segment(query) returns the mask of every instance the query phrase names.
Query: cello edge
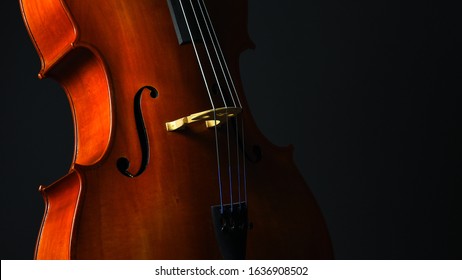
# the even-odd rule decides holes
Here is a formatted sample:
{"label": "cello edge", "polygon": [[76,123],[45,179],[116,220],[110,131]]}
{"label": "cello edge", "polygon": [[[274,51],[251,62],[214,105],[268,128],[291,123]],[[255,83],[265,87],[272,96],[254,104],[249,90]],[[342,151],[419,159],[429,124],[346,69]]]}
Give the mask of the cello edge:
{"label": "cello edge", "polygon": [[[77,170],[73,169],[68,174],[49,186],[40,186],[39,191],[41,192],[45,202],[45,210],[36,244],[34,259],[40,260],[59,259],[64,260],[72,258],[73,253],[72,246],[75,241],[75,235],[77,224],[77,218],[81,202],[83,186],[83,181],[81,176]],[[56,232],[60,232],[59,236]]]}

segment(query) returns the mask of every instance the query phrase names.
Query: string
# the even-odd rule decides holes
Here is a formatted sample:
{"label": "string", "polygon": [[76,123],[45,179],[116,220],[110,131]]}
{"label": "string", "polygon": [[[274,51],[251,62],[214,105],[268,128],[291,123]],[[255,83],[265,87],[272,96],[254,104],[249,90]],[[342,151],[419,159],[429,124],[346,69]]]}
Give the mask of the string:
{"label": "string", "polygon": [[[231,155],[229,129],[229,122],[226,122],[227,151],[228,157],[228,170],[229,188],[230,206],[230,210],[232,213],[234,209],[233,196],[233,179],[232,172]],[[209,25],[206,19],[201,3],[197,1],[203,19],[211,42],[220,67],[227,86],[228,88],[228,92],[231,92],[227,78],[224,71],[223,66],[218,54],[214,40],[210,31]],[[210,56],[205,38],[202,33],[202,29],[200,27],[201,36],[203,39],[208,56],[209,54],[209,59],[220,91],[224,99],[224,95],[222,90],[220,81],[219,81],[215,71],[212,60]],[[200,26],[199,21],[196,15],[195,9],[196,8],[192,7],[195,15],[197,24]],[[236,106],[236,104],[233,96],[231,95],[233,105]],[[228,112],[226,109],[226,115]]]}
{"label": "string", "polygon": [[[217,47],[214,40],[218,41],[217,37],[212,35],[211,31],[210,29],[214,27],[210,26],[209,28],[209,23],[211,26],[210,18],[207,19],[205,14],[204,11],[203,5],[205,6],[204,2],[202,0],[200,1],[198,0],[199,7],[207,29],[209,35],[211,39],[212,45],[214,49],[216,55],[224,78],[229,92],[232,93],[228,80],[228,78],[223,67],[222,59],[221,59],[219,54],[218,53]],[[230,97],[232,98],[232,101],[235,108],[237,106],[233,96],[231,93]]]}
{"label": "string", "polygon": [[[202,17],[204,21],[211,42],[220,67],[229,93],[232,92],[225,72],[223,68],[223,65],[217,50],[214,39],[211,33],[208,22],[205,16],[203,5],[204,5],[203,0],[201,6],[201,1],[197,0]],[[229,122],[227,122],[226,125],[227,144],[228,160],[229,189],[230,197],[230,210],[232,213],[234,209],[233,198],[233,186],[232,173],[231,158],[231,154],[229,136]],[[240,175],[239,158],[237,158],[237,172],[238,192],[239,206],[241,202],[240,187]],[[232,102],[235,108],[236,107],[236,103],[232,94],[231,95]]]}
{"label": "string", "polygon": [[[225,59],[209,14],[205,6],[204,0],[197,0],[201,15],[204,22],[217,59],[224,79],[234,107],[237,107],[236,102],[237,101],[242,110],[242,106],[237,91]],[[216,69],[209,51],[208,44],[203,32],[192,0],[189,0],[191,7],[203,43],[210,63],[217,86],[226,109],[226,115],[228,115],[228,107]],[[182,0],[179,0],[182,11],[193,46],[207,90],[214,114],[214,120],[216,124],[216,112],[214,104],[207,81],[207,78],[203,69],[200,56],[193,38],[192,31],[183,5]],[[228,171],[229,179],[230,207],[231,213],[233,210],[233,186],[230,143],[229,122],[226,122],[227,149],[228,155]],[[241,207],[241,180],[242,182],[241,174],[239,146],[239,127],[238,116],[235,117],[236,139],[237,175],[239,207]],[[220,199],[221,213],[223,213],[223,188],[221,176],[220,155],[219,150],[217,126],[215,125],[215,138],[217,158],[217,164],[220,195]],[[247,202],[247,181],[245,161],[244,126],[244,122],[241,117],[241,123],[242,131],[241,135],[242,139],[243,176],[244,194],[244,201]]]}
{"label": "string", "polygon": [[243,168],[244,172],[243,171],[244,179],[243,177],[244,187],[244,201],[247,205],[248,208],[247,191],[247,178],[246,173],[245,154],[245,143],[244,138],[245,140],[244,133],[244,121],[242,117],[241,119],[241,128],[242,132],[241,137],[242,143],[242,147],[243,161],[242,159],[243,164]]}
{"label": "string", "polygon": [[[205,13],[207,16],[208,22],[210,22],[210,26],[214,38],[217,43],[220,54],[217,53],[217,55],[222,60],[229,78],[231,86],[233,87],[233,92],[230,88],[230,92],[234,93],[238,102],[240,108],[242,108],[242,106],[241,102],[237,93],[237,91],[229,70],[226,60],[222,51],[222,49],[217,36],[211,20],[210,16],[203,0],[199,0],[201,1],[203,6],[204,6]],[[224,73],[225,69],[224,71],[222,67],[222,70]],[[232,99],[235,100],[234,99],[231,94]],[[204,18],[205,20],[205,16],[204,14]],[[220,64],[221,66],[221,61]]]}
{"label": "string", "polygon": [[[201,28],[199,20],[197,16],[196,10],[193,5],[192,0],[190,0],[191,7],[202,39],[211,67],[221,95],[226,108],[229,108],[224,97],[223,91],[213,62],[210,53],[206,40]],[[230,145],[229,136],[229,122],[226,122],[227,149],[228,157],[228,172],[229,186],[230,206],[230,210],[232,213],[234,209],[233,198],[233,187],[231,157]],[[206,20],[199,1],[197,1],[201,10],[202,16],[204,19],[205,24],[209,33],[210,38],[216,54],[217,54],[216,48],[212,37]],[[223,75],[226,81],[227,79],[222,68]],[[228,111],[226,110],[226,115],[228,115]],[[222,61],[219,61],[220,66]],[[232,99],[234,103],[234,98],[232,98]]]}
{"label": "string", "polygon": [[[208,85],[206,76],[203,69],[200,57],[197,50],[189,23],[185,10],[183,6],[182,0],[179,1],[181,8],[186,24],[188,31],[193,47],[200,69],[205,85],[210,101],[213,110],[214,120],[215,125],[217,120],[216,116],[216,112],[215,107],[210,90]],[[220,203],[221,213],[223,213],[223,195],[222,184],[221,173],[220,158],[218,138],[217,125],[214,126],[215,140],[215,145],[217,161],[218,181],[219,187]],[[201,26],[198,25],[199,31]],[[191,0],[191,7],[193,7]],[[197,16],[196,19],[197,22]],[[202,37],[202,31],[201,34]],[[225,105],[226,107],[226,102]]]}
{"label": "string", "polygon": [[209,50],[207,46],[206,41],[201,28],[200,23],[197,17],[197,16],[192,0],[190,0],[191,7],[200,33],[201,38],[204,43],[204,45],[210,65],[212,68],[213,73],[216,81],[225,107],[227,108],[228,106],[224,97],[222,89],[213,63],[211,58]]}
{"label": "string", "polygon": [[[241,101],[240,100],[234,83],[232,78],[221,47],[209,14],[205,4],[203,0],[198,0],[199,6],[210,37],[221,68],[224,77],[234,105],[236,107],[236,103],[233,94],[234,94],[238,102],[240,108],[242,109]],[[237,116],[235,120],[236,127],[237,163],[238,190],[239,202],[239,206],[241,203],[241,181],[240,168],[239,141],[239,125]],[[244,188],[245,202],[247,202],[247,183],[245,162],[244,139],[243,119],[241,117],[242,130],[242,134],[243,162]],[[231,90],[230,83],[232,87]],[[218,46],[218,51],[217,48],[217,44]]]}

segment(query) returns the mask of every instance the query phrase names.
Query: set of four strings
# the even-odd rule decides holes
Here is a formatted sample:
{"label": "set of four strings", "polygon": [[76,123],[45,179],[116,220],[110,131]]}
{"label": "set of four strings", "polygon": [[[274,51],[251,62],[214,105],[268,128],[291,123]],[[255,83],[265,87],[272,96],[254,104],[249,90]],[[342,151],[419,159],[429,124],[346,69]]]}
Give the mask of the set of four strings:
{"label": "set of four strings", "polygon": [[[209,63],[212,68],[214,77],[226,109],[228,106],[223,93],[222,86],[220,83],[206,40],[199,21],[198,14],[199,12],[204,22],[214,50],[214,54],[217,59],[219,64],[234,106],[242,108],[234,83],[232,79],[225,59],[215,31],[208,12],[203,1],[204,0],[197,0],[200,11],[197,12],[193,4],[192,0],[188,0],[194,16],[194,20],[196,24],[206,51]],[[179,1],[193,47],[201,72],[214,114],[214,122],[217,124],[216,109],[200,57],[196,45],[194,41],[191,27],[183,5],[183,0]],[[218,138],[217,125],[214,125],[215,141],[215,145],[217,160],[218,180],[219,188],[221,213],[223,214],[224,210],[223,193],[223,186],[221,176],[220,156]],[[230,203],[230,211],[233,212],[233,190],[232,173],[229,130],[229,122],[226,122],[227,147],[228,155],[228,171],[229,181]],[[243,157],[242,155],[243,172],[244,202],[247,202],[246,170],[245,163],[244,134],[243,121],[241,117],[241,138]],[[237,171],[238,193],[238,201],[240,206],[242,201],[241,192],[241,180],[239,147],[237,147]],[[239,127],[237,117],[235,117],[236,127],[236,145],[239,146]]]}

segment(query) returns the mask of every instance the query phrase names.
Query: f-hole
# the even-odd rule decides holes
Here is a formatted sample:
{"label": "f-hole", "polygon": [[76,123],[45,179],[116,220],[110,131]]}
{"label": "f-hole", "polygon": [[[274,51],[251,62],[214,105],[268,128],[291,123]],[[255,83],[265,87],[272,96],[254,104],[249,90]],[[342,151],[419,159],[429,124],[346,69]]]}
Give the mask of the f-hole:
{"label": "f-hole", "polygon": [[140,167],[138,171],[134,174],[129,171],[130,164],[130,160],[124,157],[120,157],[117,161],[117,167],[120,172],[124,175],[131,178],[137,177],[143,173],[149,161],[149,143],[141,108],[141,98],[144,92],[148,91],[151,98],[157,98],[158,94],[157,90],[151,86],[142,86],[137,92],[134,99],[134,113],[137,130],[141,148],[142,156]]}

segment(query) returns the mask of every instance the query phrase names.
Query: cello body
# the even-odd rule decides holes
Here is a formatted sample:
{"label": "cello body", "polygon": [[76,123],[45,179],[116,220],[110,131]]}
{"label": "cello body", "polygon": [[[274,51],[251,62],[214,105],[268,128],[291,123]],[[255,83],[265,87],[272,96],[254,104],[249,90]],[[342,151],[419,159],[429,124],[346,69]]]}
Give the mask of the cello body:
{"label": "cello body", "polygon": [[[179,130],[169,131],[165,124],[192,114],[211,110],[211,101],[224,106],[220,94],[206,94],[216,84],[204,82],[203,76],[214,76],[209,66],[201,73],[194,45],[190,43],[180,44],[168,0],[20,0],[24,21],[41,60],[40,78],[51,78],[57,81],[67,94],[74,121],[75,145],[73,162],[68,174],[49,186],[40,186],[45,202],[45,211],[36,246],[35,259],[210,259],[231,258],[264,259],[331,259],[333,255],[328,232],[321,212],[314,198],[292,160],[292,148],[276,147],[261,134],[251,116],[243,94],[239,70],[239,54],[253,45],[247,34],[247,0],[205,1],[221,46],[241,104],[238,121],[218,126],[216,119],[211,128],[199,121]],[[232,219],[220,216],[236,202],[235,209],[245,204],[245,213],[239,217],[240,231],[236,238],[220,237]],[[233,254],[233,247],[241,247],[240,253]],[[242,154],[236,159],[233,154]],[[232,252],[226,257],[227,250]]]}

